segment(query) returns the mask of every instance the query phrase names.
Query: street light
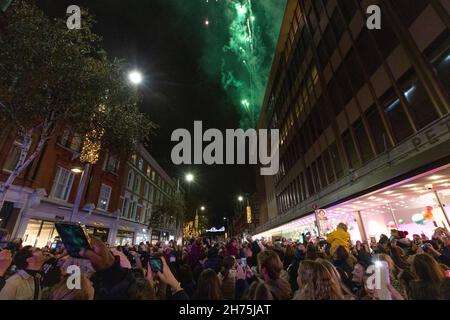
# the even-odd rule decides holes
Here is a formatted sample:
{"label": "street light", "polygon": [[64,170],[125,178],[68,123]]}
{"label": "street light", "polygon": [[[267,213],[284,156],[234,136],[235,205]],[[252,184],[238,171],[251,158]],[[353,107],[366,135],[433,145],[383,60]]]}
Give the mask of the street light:
{"label": "street light", "polygon": [[185,178],[188,183],[193,182],[194,179],[194,175],[190,173],[186,174]]}
{"label": "street light", "polygon": [[71,172],[75,174],[79,174],[83,172],[83,169],[79,167],[75,167],[71,169]]}
{"label": "street light", "polygon": [[129,72],[128,77],[129,80],[132,84],[137,85],[141,84],[143,80],[143,76],[142,73],[136,70],[134,70]]}
{"label": "street light", "polygon": [[205,206],[201,206],[200,209],[201,211],[205,211]]}
{"label": "street light", "polygon": [[242,202],[244,200],[243,196],[239,196],[238,199],[238,201]]}

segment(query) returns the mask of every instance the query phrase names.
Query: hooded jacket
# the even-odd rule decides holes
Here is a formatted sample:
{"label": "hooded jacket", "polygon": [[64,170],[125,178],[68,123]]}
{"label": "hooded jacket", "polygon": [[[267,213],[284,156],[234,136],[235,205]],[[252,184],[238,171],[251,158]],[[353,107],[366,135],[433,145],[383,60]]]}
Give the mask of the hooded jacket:
{"label": "hooded jacket", "polygon": [[344,229],[338,228],[337,229],[329,234],[327,238],[327,241],[330,245],[330,253],[333,257],[333,255],[336,249],[340,246],[344,247],[348,253],[349,251],[350,253],[350,234],[346,231]]}

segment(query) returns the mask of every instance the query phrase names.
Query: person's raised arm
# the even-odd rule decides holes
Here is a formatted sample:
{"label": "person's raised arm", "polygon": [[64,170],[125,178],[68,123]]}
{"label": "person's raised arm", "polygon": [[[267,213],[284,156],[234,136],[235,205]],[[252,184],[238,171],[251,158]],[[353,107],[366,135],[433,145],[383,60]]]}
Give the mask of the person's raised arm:
{"label": "person's raised arm", "polygon": [[181,283],[176,279],[166,261],[164,257],[160,257],[161,260],[163,265],[162,272],[157,273],[158,277],[160,280],[171,288],[172,296],[177,300],[188,300],[189,298],[181,286]]}

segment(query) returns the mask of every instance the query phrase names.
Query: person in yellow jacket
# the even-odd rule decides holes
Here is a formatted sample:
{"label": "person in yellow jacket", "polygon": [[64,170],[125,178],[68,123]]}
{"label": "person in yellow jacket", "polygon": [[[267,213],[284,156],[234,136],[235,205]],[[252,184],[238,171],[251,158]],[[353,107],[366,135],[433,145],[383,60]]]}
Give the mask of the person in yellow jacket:
{"label": "person in yellow jacket", "polygon": [[329,243],[330,247],[330,255],[333,256],[336,249],[340,246],[344,247],[348,253],[349,251],[350,253],[350,235],[347,231],[347,225],[343,223],[339,223],[336,230],[330,233],[327,237],[327,242]]}

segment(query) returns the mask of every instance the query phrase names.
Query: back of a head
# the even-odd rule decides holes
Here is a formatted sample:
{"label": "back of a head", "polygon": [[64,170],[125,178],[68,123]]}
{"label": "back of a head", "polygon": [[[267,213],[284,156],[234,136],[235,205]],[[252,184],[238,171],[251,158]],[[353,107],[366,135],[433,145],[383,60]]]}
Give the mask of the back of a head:
{"label": "back of a head", "polygon": [[306,254],[305,259],[312,260],[316,260],[318,258],[318,254],[317,249],[315,245],[311,243],[309,243],[306,248]]}
{"label": "back of a head", "polygon": [[347,232],[347,225],[344,223],[339,223],[337,227],[338,229],[342,229]]}
{"label": "back of a head", "polygon": [[191,268],[188,264],[181,264],[179,267],[177,275],[178,276],[177,279],[182,283],[188,283],[193,282],[193,272]]}
{"label": "back of a head", "polygon": [[155,300],[155,292],[153,287],[145,277],[141,276],[136,276],[134,281],[129,285],[128,290],[128,295],[127,293],[128,300]]}
{"label": "back of a head", "polygon": [[263,268],[264,268],[267,273],[268,277],[273,280],[274,280],[278,279],[283,268],[283,265],[278,255],[275,251],[271,250],[264,250],[259,253],[257,257],[259,268],[261,273]]}
{"label": "back of a head", "polygon": [[274,300],[274,298],[270,290],[266,284],[262,282],[259,282],[256,287],[255,290],[254,295],[252,300]]}
{"label": "back of a head", "polygon": [[193,300],[220,300],[223,298],[220,286],[219,279],[216,272],[211,269],[207,269],[202,271],[199,277],[197,284],[197,289],[194,295]]}
{"label": "back of a head", "polygon": [[342,246],[338,246],[334,253],[336,260],[340,261],[344,261],[344,262],[349,258],[349,254],[347,250]]}
{"label": "back of a head", "polygon": [[84,273],[81,273],[80,283],[81,287],[80,289],[68,289],[67,283],[69,275],[67,275],[58,283],[51,288],[48,293],[46,300],[94,300],[94,289],[90,281]]}
{"label": "back of a head", "polygon": [[225,270],[229,270],[232,269],[236,262],[236,259],[232,256],[225,256],[223,260],[223,267]]}
{"label": "back of a head", "polygon": [[344,299],[342,291],[338,282],[331,274],[324,265],[315,261],[305,260],[300,263],[298,271],[298,278],[300,279],[298,295],[298,299],[305,300],[340,300]]}
{"label": "back of a head", "polygon": [[335,266],[328,260],[320,258],[316,259],[315,262],[317,262],[323,265],[334,278],[339,282],[341,281],[341,277]]}
{"label": "back of a head", "polygon": [[438,284],[444,280],[444,274],[442,269],[433,257],[426,253],[421,253],[414,256],[412,267],[412,271],[416,274],[419,280],[426,282]]}

